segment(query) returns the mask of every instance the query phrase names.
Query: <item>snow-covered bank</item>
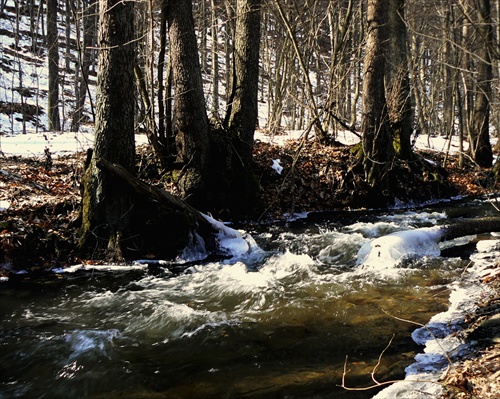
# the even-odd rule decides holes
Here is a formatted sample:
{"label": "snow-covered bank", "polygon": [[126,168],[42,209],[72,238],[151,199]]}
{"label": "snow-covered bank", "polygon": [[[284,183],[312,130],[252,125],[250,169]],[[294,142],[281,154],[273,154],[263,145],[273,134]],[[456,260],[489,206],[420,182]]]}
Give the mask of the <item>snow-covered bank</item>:
{"label": "snow-covered bank", "polygon": [[412,335],[415,342],[424,345],[424,351],[415,357],[415,363],[406,368],[406,379],[394,384],[375,395],[373,399],[421,399],[436,398],[443,393],[443,385],[440,381],[452,363],[474,352],[471,342],[467,342],[455,333],[463,327],[465,316],[474,312],[480,302],[495,294],[488,286],[482,283],[485,277],[490,274],[495,266],[496,259],[500,258],[500,239],[480,241],[477,245],[477,253],[471,256],[472,266],[464,271],[462,280],[451,283],[450,305],[447,311],[437,314],[423,327],[416,329]]}

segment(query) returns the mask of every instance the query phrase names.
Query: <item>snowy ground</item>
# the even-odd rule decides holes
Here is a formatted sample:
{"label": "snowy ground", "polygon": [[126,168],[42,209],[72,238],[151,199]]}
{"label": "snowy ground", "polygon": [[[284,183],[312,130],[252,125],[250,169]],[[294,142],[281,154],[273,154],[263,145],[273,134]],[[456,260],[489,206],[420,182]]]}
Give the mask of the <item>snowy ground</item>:
{"label": "snowy ground", "polygon": [[[93,147],[94,136],[92,132],[88,131],[86,132],[73,132],[61,133],[55,132],[18,134],[9,136],[0,136],[0,155],[11,156],[39,157],[44,155],[46,148],[50,151],[51,155],[61,156],[70,153],[85,151],[89,148]],[[142,135],[136,135],[136,145],[147,144],[147,136]]]}
{"label": "snowy ground", "polygon": [[[16,156],[39,157],[44,155],[47,147],[52,155],[63,155],[68,153],[84,151],[93,146],[93,133],[90,128],[83,132],[51,132],[37,133],[32,130],[27,132],[27,134],[19,134],[0,136],[0,155],[9,156]],[[282,135],[270,136],[258,130],[255,135],[255,140],[259,140],[263,142],[267,142],[278,145],[283,145],[285,141],[298,139],[303,136],[303,131],[289,131]],[[419,149],[427,149],[442,152],[446,151],[449,143],[444,137],[418,137],[416,141],[416,147]],[[347,131],[339,133],[337,140],[344,144],[355,144],[359,142],[359,138]],[[459,148],[457,139],[453,139],[449,151],[452,153],[457,153]],[[147,143],[147,137],[144,135],[136,135],[136,144],[139,145]]]}

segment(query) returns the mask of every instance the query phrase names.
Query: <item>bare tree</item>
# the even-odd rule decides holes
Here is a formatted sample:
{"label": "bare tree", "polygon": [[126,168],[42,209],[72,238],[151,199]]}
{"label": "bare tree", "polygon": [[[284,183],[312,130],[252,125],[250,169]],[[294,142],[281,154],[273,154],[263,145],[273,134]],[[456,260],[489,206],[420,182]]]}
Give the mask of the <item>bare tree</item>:
{"label": "bare tree", "polygon": [[228,108],[225,125],[233,133],[236,150],[244,165],[251,165],[252,156],[253,140],[258,114],[258,87],[259,65],[260,33],[260,12],[261,0],[237,0],[234,54],[234,59],[231,96],[228,103]]}
{"label": "bare tree", "polygon": [[95,146],[91,160],[83,178],[82,223],[80,244],[81,248],[89,250],[102,250],[109,259],[121,259],[129,248],[133,247],[132,228],[133,203],[131,192],[99,167],[100,159],[119,165],[130,173],[134,172],[135,149],[134,134],[135,99],[134,69],[135,57],[134,2],[124,2],[117,0],[99,0],[99,31],[98,40],[99,52],[98,69],[99,67],[97,94],[95,134]]}
{"label": "bare tree", "polygon": [[386,173],[394,156],[394,151],[387,108],[384,83],[387,48],[387,31],[389,4],[384,0],[368,0],[367,13],[368,26],[364,62],[363,85],[362,139],[363,153],[363,161],[366,179],[372,187],[379,186],[386,177]]}
{"label": "bare tree", "polygon": [[475,2],[477,13],[477,31],[479,39],[478,47],[476,52],[477,60],[477,74],[476,93],[474,106],[473,125],[472,135],[470,141],[471,151],[475,162],[484,167],[491,167],[493,158],[492,149],[490,141],[490,107],[492,92],[491,83],[493,76],[492,62],[490,53],[494,46],[493,39],[493,30],[491,20],[491,9],[490,0],[479,0]]}
{"label": "bare tree", "polygon": [[[78,131],[84,115],[84,110],[87,93],[93,118],[94,120],[94,109],[92,99],[90,95],[89,80],[89,73],[93,54],[92,50],[95,40],[97,16],[97,4],[91,0],[82,0],[82,11],[80,15],[83,22],[83,36],[80,47],[80,41],[77,41],[78,49],[78,58],[77,67],[79,71],[76,92],[75,110],[73,114],[71,125],[71,131]],[[79,27],[76,32],[80,32]]]}
{"label": "bare tree", "polygon": [[49,130],[61,130],[61,125],[59,111],[59,50],[58,45],[57,14],[57,0],[47,0],[47,36],[48,58],[48,68],[49,72],[48,87],[48,114]]}
{"label": "bare tree", "polygon": [[389,10],[390,50],[387,55],[388,63],[387,61],[386,84],[388,109],[392,132],[397,146],[399,156],[404,159],[408,159],[412,156],[411,137],[413,130],[413,112],[411,102],[409,73],[408,73],[406,25],[404,20],[405,10],[405,0],[391,0]]}
{"label": "bare tree", "polygon": [[200,62],[198,55],[191,1],[187,0],[168,1],[167,8],[167,13],[173,73],[174,100],[173,118],[177,149],[177,162],[181,167],[181,173],[177,183],[183,197],[187,198],[192,204],[202,206],[206,192],[206,179],[209,145],[209,126],[204,97]]}

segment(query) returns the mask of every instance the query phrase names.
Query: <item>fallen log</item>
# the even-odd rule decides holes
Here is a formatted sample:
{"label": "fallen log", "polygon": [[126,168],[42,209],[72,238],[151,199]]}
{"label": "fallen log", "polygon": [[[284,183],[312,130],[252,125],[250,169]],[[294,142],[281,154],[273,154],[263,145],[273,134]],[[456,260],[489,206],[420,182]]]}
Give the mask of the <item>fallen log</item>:
{"label": "fallen log", "polygon": [[470,218],[454,221],[453,224],[449,224],[443,227],[443,233],[442,240],[447,240],[464,236],[494,232],[500,232],[500,217],[492,216],[493,217]]}
{"label": "fallen log", "polygon": [[148,184],[133,175],[120,165],[113,163],[101,158],[96,163],[98,167],[118,178],[124,184],[130,187],[136,193],[133,230],[136,234],[136,241],[139,237],[142,245],[136,249],[137,255],[152,258],[163,258],[173,259],[189,245],[203,247],[207,254],[217,250],[217,244],[215,236],[219,231],[202,213],[181,199],[162,189]]}

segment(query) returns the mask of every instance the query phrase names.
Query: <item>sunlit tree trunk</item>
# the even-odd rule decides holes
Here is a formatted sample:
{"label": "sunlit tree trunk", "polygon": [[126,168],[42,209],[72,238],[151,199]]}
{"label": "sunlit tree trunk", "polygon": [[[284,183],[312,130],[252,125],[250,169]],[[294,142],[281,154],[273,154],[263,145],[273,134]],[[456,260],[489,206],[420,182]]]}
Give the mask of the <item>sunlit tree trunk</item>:
{"label": "sunlit tree trunk", "polygon": [[477,27],[480,39],[480,41],[476,55],[478,59],[477,64],[477,80],[473,119],[473,127],[471,141],[471,147],[473,158],[480,166],[487,167],[491,166],[493,158],[489,134],[490,110],[491,95],[492,95],[491,83],[493,76],[493,71],[490,52],[493,47],[493,31],[491,21],[491,11],[490,0],[479,0],[475,2],[478,15],[478,22]]}
{"label": "sunlit tree trunk", "polygon": [[219,115],[219,61],[218,40],[219,42],[218,33],[218,15],[217,8],[215,0],[211,0],[211,5],[212,9],[211,12],[212,20],[211,27],[212,49],[212,92],[212,114],[217,120]]}
{"label": "sunlit tree trunk", "polygon": [[57,0],[47,0],[47,37],[48,59],[48,126],[49,130],[60,130],[61,128],[59,109],[59,56],[58,41],[57,18]]}
{"label": "sunlit tree trunk", "polygon": [[442,134],[448,137],[452,135],[454,124],[454,73],[453,69],[454,61],[452,58],[452,54],[453,32],[451,31],[452,13],[452,4],[446,0],[442,0],[442,11],[444,16],[443,21],[443,42],[442,46],[444,50],[442,54],[441,66],[442,70],[441,74],[444,87],[443,93],[443,120],[442,124],[443,128]]}
{"label": "sunlit tree trunk", "polygon": [[365,49],[363,91],[362,101],[363,105],[362,118],[362,129],[363,161],[366,179],[371,186],[378,186],[385,179],[385,174],[394,155],[394,149],[391,134],[385,94],[384,80],[387,45],[388,1],[384,0],[368,0],[367,13],[368,24],[367,33],[367,41]]}
{"label": "sunlit tree trunk", "polygon": [[231,80],[232,76],[231,59],[231,55],[233,54],[234,36],[234,9],[233,4],[234,0],[224,0],[224,2],[226,13],[225,34],[224,44],[225,52],[225,74],[226,89],[225,93],[226,101],[226,108],[228,105],[232,90],[232,84]]}
{"label": "sunlit tree trunk", "polygon": [[120,165],[132,174],[134,170],[135,149],[134,136],[135,98],[134,69],[135,61],[134,2],[124,2],[117,0],[100,0],[99,7],[100,21],[98,39],[99,52],[95,134],[95,146],[92,158],[83,178],[84,191],[82,205],[82,225],[80,246],[85,249],[93,249],[102,250],[109,259],[122,259],[126,248],[133,247],[132,228],[131,224],[134,205],[131,192],[123,186],[115,179],[97,166],[100,159]]}
{"label": "sunlit tree trunk", "polygon": [[259,65],[260,33],[260,10],[261,0],[237,0],[235,40],[234,47],[234,60],[233,91],[230,100],[230,106],[227,117],[227,126],[235,136],[235,145],[238,153],[245,165],[251,165],[254,134],[257,122],[258,112],[258,87]]}
{"label": "sunlit tree trunk", "polygon": [[[83,20],[83,39],[81,48],[78,49],[79,53],[78,68],[80,69],[79,74],[79,81],[77,82],[76,99],[75,111],[73,115],[71,126],[71,131],[78,131],[82,121],[84,108],[87,95],[89,91],[89,74],[92,61],[92,52],[91,47],[93,46],[96,29],[96,18],[97,6],[93,1],[83,0],[82,5],[83,11],[81,15]],[[94,116],[94,112],[92,100],[89,93],[90,108],[93,116]]]}

